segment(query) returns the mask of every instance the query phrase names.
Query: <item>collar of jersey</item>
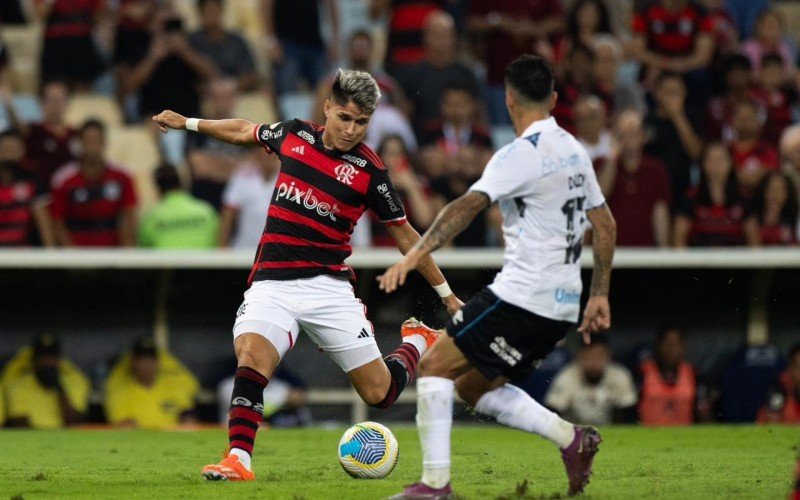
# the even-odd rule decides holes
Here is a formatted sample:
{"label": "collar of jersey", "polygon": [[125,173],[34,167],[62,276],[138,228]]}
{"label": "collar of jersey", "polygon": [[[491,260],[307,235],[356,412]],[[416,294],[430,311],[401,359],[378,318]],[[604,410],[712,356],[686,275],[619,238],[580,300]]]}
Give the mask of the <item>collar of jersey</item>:
{"label": "collar of jersey", "polygon": [[528,126],[521,135],[521,137],[527,137],[535,133],[540,132],[555,130],[559,128],[558,124],[556,122],[554,117],[551,116],[543,120],[535,121]]}

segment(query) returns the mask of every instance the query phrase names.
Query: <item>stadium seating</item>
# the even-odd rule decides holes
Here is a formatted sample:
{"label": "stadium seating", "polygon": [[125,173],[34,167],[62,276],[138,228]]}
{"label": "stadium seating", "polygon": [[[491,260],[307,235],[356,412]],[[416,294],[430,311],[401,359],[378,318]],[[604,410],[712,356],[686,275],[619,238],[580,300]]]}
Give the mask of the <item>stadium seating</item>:
{"label": "stadium seating", "polygon": [[279,120],[270,96],[264,93],[258,92],[241,95],[237,100],[234,115],[235,117],[246,119],[255,123],[273,123]]}
{"label": "stadium seating", "polygon": [[123,118],[121,110],[115,99],[111,97],[94,94],[76,94],[71,98],[66,114],[66,122],[73,126],[80,126],[86,119],[95,118],[102,120],[109,128],[120,127],[123,123]]}
{"label": "stadium seating", "polygon": [[37,93],[39,81],[39,65],[42,40],[42,29],[40,24],[32,24],[28,26],[4,26],[2,30],[2,38],[8,45],[13,63],[13,84],[15,91],[33,94]]}
{"label": "stadium seating", "polygon": [[110,161],[126,169],[134,178],[138,201],[138,206],[141,212],[154,205],[157,200],[157,194],[152,178],[152,171],[158,164],[160,160],[159,151],[150,129],[146,126],[126,126],[124,127],[111,127],[108,132],[108,145],[107,154]]}

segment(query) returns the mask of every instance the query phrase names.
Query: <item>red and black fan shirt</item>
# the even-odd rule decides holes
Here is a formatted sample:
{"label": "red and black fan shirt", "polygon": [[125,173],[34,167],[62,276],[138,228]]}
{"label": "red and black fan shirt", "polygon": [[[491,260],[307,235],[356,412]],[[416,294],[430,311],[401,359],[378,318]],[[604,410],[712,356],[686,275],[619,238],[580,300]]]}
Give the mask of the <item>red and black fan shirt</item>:
{"label": "red and black fan shirt", "polygon": [[383,223],[399,225],[406,223],[406,214],[402,203],[380,158],[366,145],[360,144],[348,152],[326,149],[322,142],[323,128],[315,124],[295,119],[271,125],[258,125],[253,131],[255,138],[267,151],[278,155],[281,165],[268,211],[267,223],[263,233],[249,281],[299,279],[325,274],[354,278],[353,270],[343,262],[351,253],[350,239],[354,226],[366,209],[371,209]]}
{"label": "red and black fan shirt", "polygon": [[72,243],[77,246],[91,246],[102,247],[119,246],[119,220],[124,210],[134,208],[136,204],[136,197],[131,177],[120,169],[107,166],[99,179],[86,179],[75,162],[65,166],[56,173],[53,180],[52,199],[52,214],[55,219],[64,221],[72,239]]}
{"label": "red and black fan shirt", "polygon": [[34,175],[19,169],[12,173],[10,182],[0,182],[0,246],[26,246],[30,244],[30,234],[33,227],[33,208],[39,204],[49,204],[49,195],[43,184],[36,179]]}
{"label": "red and black fan shirt", "polygon": [[686,55],[693,52],[697,38],[701,34],[713,35],[714,27],[714,20],[706,14],[705,10],[694,2],[690,2],[683,8],[678,11],[669,10],[655,2],[637,12],[633,17],[632,27],[634,34],[646,36],[648,48],[652,51],[672,57]]}

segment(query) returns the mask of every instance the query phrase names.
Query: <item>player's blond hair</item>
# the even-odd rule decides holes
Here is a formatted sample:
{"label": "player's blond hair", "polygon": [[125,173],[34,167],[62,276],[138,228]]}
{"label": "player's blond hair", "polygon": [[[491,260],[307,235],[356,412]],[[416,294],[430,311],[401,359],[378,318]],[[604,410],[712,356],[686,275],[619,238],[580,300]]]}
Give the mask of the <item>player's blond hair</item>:
{"label": "player's blond hair", "polygon": [[344,69],[340,68],[338,71],[332,87],[332,97],[339,105],[344,105],[351,101],[362,109],[366,114],[372,114],[375,110],[381,97],[381,93],[377,83],[373,77],[368,73],[363,71]]}

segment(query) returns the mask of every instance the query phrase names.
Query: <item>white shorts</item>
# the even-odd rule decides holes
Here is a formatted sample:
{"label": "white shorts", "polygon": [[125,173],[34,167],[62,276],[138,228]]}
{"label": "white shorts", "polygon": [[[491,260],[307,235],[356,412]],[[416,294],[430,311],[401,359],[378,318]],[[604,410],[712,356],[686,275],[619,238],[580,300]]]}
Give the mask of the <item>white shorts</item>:
{"label": "white shorts", "polygon": [[375,341],[373,325],[366,319],[366,307],[354,295],[353,288],[347,280],[327,275],[321,275],[312,278],[293,280],[267,280],[254,282],[244,295],[244,300],[237,313],[233,331],[234,338],[246,333],[255,333],[263,336],[275,346],[281,358],[295,345],[301,328],[321,350],[328,353],[345,373],[381,357],[381,353]]}

